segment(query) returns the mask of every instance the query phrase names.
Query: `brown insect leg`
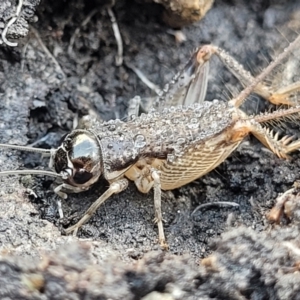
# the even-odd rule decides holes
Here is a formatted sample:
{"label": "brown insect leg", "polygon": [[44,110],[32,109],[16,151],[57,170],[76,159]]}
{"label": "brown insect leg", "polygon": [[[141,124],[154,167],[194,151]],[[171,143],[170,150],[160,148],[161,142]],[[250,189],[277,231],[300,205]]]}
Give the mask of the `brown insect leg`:
{"label": "brown insect leg", "polygon": [[163,227],[163,223],[161,207],[161,186],[159,173],[158,171],[154,169],[151,173],[151,177],[153,178],[154,183],[153,187],[154,191],[154,198],[155,218],[155,222],[157,223],[159,236],[159,242],[162,248],[166,250],[168,247],[167,243],[166,243],[164,231]]}
{"label": "brown insect leg", "polygon": [[154,222],[157,223],[159,236],[159,242],[161,246],[164,250],[168,250],[168,246],[166,242],[165,237],[163,226],[163,223],[161,207],[161,188],[160,175],[158,170],[150,165],[146,160],[141,159],[137,164],[129,169],[125,174],[126,177],[135,182],[136,186],[140,192],[144,193],[148,193],[152,187],[154,191],[154,203],[155,215]]}
{"label": "brown insect leg", "polygon": [[[215,47],[215,53],[223,63],[230,71],[240,82],[244,87],[245,87],[251,84],[255,79],[250,72],[245,69],[243,65],[239,63],[236,59],[227,52],[221,48],[217,47]],[[264,87],[267,89],[261,93],[265,94],[260,96],[264,97],[268,97],[268,87]],[[255,93],[258,88],[258,86],[254,88]]]}
{"label": "brown insect leg", "polygon": [[[278,89],[280,90],[275,91],[270,87],[260,82],[253,88],[253,92],[257,94],[265,99],[270,102],[276,105],[286,104],[287,105],[291,105],[295,104],[289,97],[292,92],[300,91],[300,82],[296,82],[284,88]],[[244,68],[237,60],[228,53],[221,48],[215,47],[215,53],[231,72],[241,83],[245,87],[250,86],[255,81],[255,77],[253,77],[251,73]]]}
{"label": "brown insect leg", "polygon": [[273,69],[277,66],[285,59],[289,56],[291,52],[299,47],[300,39],[300,35],[291,43],[290,43],[288,47],[284,49],[284,51],[277,56],[259,75],[250,82],[247,86],[238,96],[231,100],[230,101],[234,107],[239,107],[252,92],[257,92],[257,86],[265,87],[262,85],[262,81],[271,73]]}
{"label": "brown insect leg", "polygon": [[267,128],[262,127],[261,125],[257,123],[253,123],[252,126],[251,133],[267,147],[279,157],[282,158],[290,158],[287,154],[300,148],[300,141],[298,140],[292,143],[290,143],[292,139],[292,137],[286,136],[280,139],[278,139],[278,133],[274,133],[274,131]]}
{"label": "brown insect leg", "polygon": [[[82,192],[83,191],[87,189],[85,188],[79,187],[75,187],[69,184],[65,183],[62,184],[58,186],[54,189],[54,192],[63,199],[67,199],[68,195],[67,192],[78,193]],[[63,189],[64,191],[64,192],[62,191]]]}
{"label": "brown insect leg", "polygon": [[298,81],[276,91],[266,100],[268,100],[272,103],[276,105],[285,104],[289,105],[293,105],[297,104],[290,99],[290,95],[293,93],[298,92],[300,91],[300,81]]}
{"label": "brown insect leg", "polygon": [[282,137],[284,138],[279,139],[279,134],[274,132],[274,131],[264,127],[253,119],[249,120],[242,120],[238,121],[234,127],[232,135],[232,140],[237,140],[244,136],[248,133],[252,133],[260,142],[274,153],[280,158],[288,158],[287,154],[300,148],[300,140],[296,140],[294,143],[290,143],[294,137],[286,136]]}
{"label": "brown insect leg", "polygon": [[111,183],[110,187],[93,203],[85,213],[83,217],[74,225],[65,230],[65,233],[68,234],[72,232],[74,236],[76,236],[78,230],[83,224],[87,222],[96,211],[102,203],[114,194],[120,193],[121,192],[127,188],[128,184],[128,180],[123,178],[115,182]]}
{"label": "brown insect leg", "polygon": [[197,52],[196,58],[199,65],[204,65],[204,63],[210,60],[212,55],[215,54],[218,48],[212,45],[205,45],[201,47]]}

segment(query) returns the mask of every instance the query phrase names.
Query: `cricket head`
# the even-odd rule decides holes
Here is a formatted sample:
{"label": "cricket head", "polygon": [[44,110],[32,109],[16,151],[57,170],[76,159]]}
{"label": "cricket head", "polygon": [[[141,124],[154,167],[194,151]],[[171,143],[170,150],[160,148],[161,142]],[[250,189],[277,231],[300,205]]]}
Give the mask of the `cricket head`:
{"label": "cricket head", "polygon": [[6,171],[0,172],[0,175],[19,175],[23,174],[42,175],[57,177],[60,177],[66,183],[75,187],[88,187],[98,180],[102,173],[103,166],[100,146],[96,137],[91,133],[85,130],[75,130],[68,134],[60,146],[56,149],[51,150],[31,147],[0,144],[0,148],[6,148],[39,153],[50,156],[50,161],[49,166],[55,169],[55,172],[53,172],[42,170],[24,170]]}
{"label": "cricket head", "polygon": [[52,158],[52,162],[56,173],[61,175],[62,179],[69,184],[76,187],[88,187],[97,181],[101,175],[103,167],[100,146],[98,140],[93,134],[85,130],[74,130],[73,132],[67,135],[62,144],[55,152]]}

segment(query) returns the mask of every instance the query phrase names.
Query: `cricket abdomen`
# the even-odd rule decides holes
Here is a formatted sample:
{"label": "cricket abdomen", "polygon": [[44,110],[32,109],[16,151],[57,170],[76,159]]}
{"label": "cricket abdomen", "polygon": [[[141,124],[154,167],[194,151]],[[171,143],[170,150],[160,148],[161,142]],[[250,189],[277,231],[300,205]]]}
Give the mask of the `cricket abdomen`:
{"label": "cricket abdomen", "polygon": [[171,190],[185,185],[205,175],[215,168],[225,160],[237,147],[241,143],[239,141],[227,144],[225,142],[223,145],[213,148],[204,143],[192,147],[186,151],[186,153],[179,157],[168,159],[161,165],[160,170],[161,190]]}

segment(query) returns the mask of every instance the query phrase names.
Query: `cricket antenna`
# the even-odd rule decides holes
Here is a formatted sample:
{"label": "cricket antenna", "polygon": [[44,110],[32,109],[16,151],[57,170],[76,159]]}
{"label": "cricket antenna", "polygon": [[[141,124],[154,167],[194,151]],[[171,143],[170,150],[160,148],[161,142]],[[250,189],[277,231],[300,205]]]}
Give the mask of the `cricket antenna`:
{"label": "cricket antenna", "polygon": [[27,169],[29,170],[18,170],[4,171],[0,172],[0,176],[18,175],[42,175],[46,176],[57,177],[61,178],[62,177],[61,175],[54,172],[42,170],[33,170]]}
{"label": "cricket antenna", "polygon": [[37,148],[25,146],[21,146],[5,144],[0,144],[0,148],[9,149],[24,151],[33,152],[37,153],[44,154],[52,155],[54,153],[53,150],[49,149]]}
{"label": "cricket antenna", "polygon": [[[30,152],[39,153],[48,156],[50,156],[50,165],[52,164],[52,160],[57,150],[53,149],[49,149],[37,148],[25,146],[12,145],[4,144],[0,144],[0,148],[6,149],[10,149],[22,151],[26,151]],[[16,170],[4,171],[0,172],[0,176],[17,175],[41,175],[55,177],[62,177],[61,175],[51,171],[39,170],[33,170],[27,169],[29,170]]]}

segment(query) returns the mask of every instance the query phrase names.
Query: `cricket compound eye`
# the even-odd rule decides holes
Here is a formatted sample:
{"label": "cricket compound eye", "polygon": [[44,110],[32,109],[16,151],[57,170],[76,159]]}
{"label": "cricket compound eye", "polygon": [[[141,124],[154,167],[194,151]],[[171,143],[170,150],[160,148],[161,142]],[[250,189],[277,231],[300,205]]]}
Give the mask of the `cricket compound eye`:
{"label": "cricket compound eye", "polygon": [[76,130],[67,136],[61,147],[57,151],[56,155],[54,159],[55,169],[57,173],[60,173],[67,183],[73,186],[86,187],[96,182],[100,177],[102,168],[100,147],[96,138],[92,133],[82,130]]}

